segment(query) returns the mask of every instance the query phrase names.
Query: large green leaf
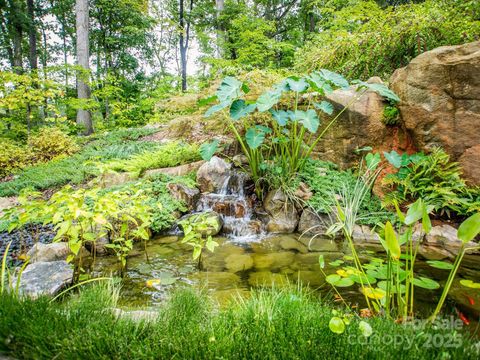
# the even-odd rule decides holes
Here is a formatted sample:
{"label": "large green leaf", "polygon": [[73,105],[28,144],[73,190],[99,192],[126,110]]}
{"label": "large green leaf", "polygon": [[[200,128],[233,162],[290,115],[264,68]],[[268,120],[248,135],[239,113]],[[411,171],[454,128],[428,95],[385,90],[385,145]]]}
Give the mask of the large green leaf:
{"label": "large green leaf", "polygon": [[315,108],[319,109],[320,110],[329,115],[332,115],[334,109],[333,105],[329,102],[325,101],[321,101],[320,103],[314,103]]}
{"label": "large green leaf", "polygon": [[400,102],[400,99],[397,94],[396,94],[391,90],[384,84],[372,83],[362,82],[358,82],[360,85],[360,87],[363,87],[373,91],[377,93],[381,96],[393,102]]}
{"label": "large green leaf", "polygon": [[457,236],[462,242],[466,243],[474,239],[480,232],[480,213],[476,213],[465,220],[459,227],[457,232]]}
{"label": "large green leaf", "polygon": [[397,236],[390,221],[388,221],[385,226],[385,246],[387,247],[387,251],[389,252],[391,257],[395,260],[399,260],[401,253],[400,245],[399,245]]}
{"label": "large green leaf", "polygon": [[303,111],[299,110],[295,111],[295,116],[297,121],[303,125],[309,132],[314,133],[317,131],[320,123],[317,113],[312,109],[307,110],[309,111]]}
{"label": "large green leaf", "polygon": [[247,143],[250,148],[254,150],[261,146],[264,141],[265,137],[265,132],[260,130],[256,128],[249,128],[246,133],[245,137]]}
{"label": "large green leaf", "polygon": [[449,270],[453,269],[454,266],[451,263],[437,260],[428,260],[430,261],[426,261],[429,265],[435,268],[440,269]]}
{"label": "large green leaf", "polygon": [[434,290],[439,288],[440,286],[440,284],[434,280],[429,278],[423,277],[418,277],[420,278],[415,278],[413,279],[413,283],[414,285],[425,289]]}
{"label": "large green leaf", "polygon": [[418,199],[415,203],[411,204],[407,212],[405,219],[405,224],[407,225],[411,225],[423,218],[423,216],[425,209],[425,205],[422,200],[423,199]]}
{"label": "large green leaf", "polygon": [[213,157],[218,148],[219,140],[213,140],[215,141],[203,143],[200,147],[199,150],[201,156],[203,160],[208,161]]}
{"label": "large green leaf", "polygon": [[274,110],[270,110],[270,112],[275,120],[278,124],[280,126],[284,126],[287,124],[290,117],[290,116],[289,112],[282,110],[277,110],[279,111]]}
{"label": "large green leaf", "polygon": [[235,78],[230,76],[224,78],[220,86],[217,90],[216,94],[220,102],[231,102],[242,95],[243,93],[242,89],[243,83]]}
{"label": "large green leaf", "polygon": [[345,330],[345,324],[343,320],[341,318],[337,317],[332,317],[329,322],[329,328],[333,333],[338,334],[342,334]]}
{"label": "large green leaf", "polygon": [[327,81],[331,83],[336,86],[344,89],[349,87],[349,83],[348,82],[343,76],[339,74],[326,69],[321,69],[320,72],[321,76]]}
{"label": "large green leaf", "polygon": [[244,100],[242,99],[236,99],[232,104],[230,108],[230,115],[233,120],[238,120],[243,117],[248,115],[253,112],[256,108],[256,104],[246,104]]}
{"label": "large green leaf", "polygon": [[290,77],[286,79],[286,81],[290,90],[297,92],[302,92],[308,89],[309,85],[307,81],[303,78],[294,77]]}
{"label": "large green leaf", "polygon": [[470,288],[476,289],[480,289],[480,283],[473,282],[472,280],[462,279],[461,281],[460,279],[460,284],[463,286]]}
{"label": "large green leaf", "polygon": [[383,153],[387,161],[394,166],[394,167],[399,168],[402,166],[402,156],[397,153],[397,152],[393,150],[389,153],[385,152]]}
{"label": "large green leaf", "polygon": [[313,72],[307,78],[312,88],[316,91],[323,95],[333,92],[333,88],[332,87],[324,78],[320,73],[321,72]]}
{"label": "large green leaf", "polygon": [[204,117],[209,117],[213,114],[219,111],[224,109],[229,106],[231,102],[227,101],[214,105],[208,109],[205,113]]}
{"label": "large green leaf", "polygon": [[258,109],[259,112],[263,112],[267,111],[277,104],[280,99],[281,95],[277,92],[273,91],[268,91],[259,96],[257,100],[256,105]]}

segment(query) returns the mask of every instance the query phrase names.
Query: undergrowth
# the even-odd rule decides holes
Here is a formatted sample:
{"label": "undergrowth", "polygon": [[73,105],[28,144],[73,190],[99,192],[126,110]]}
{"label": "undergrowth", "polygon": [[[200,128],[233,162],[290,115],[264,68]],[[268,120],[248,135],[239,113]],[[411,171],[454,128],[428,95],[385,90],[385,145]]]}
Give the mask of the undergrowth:
{"label": "undergrowth", "polygon": [[[189,290],[181,290],[174,294],[165,305],[159,308],[157,320],[135,322],[127,318],[118,318],[111,310],[115,305],[116,294],[110,295],[106,285],[86,288],[77,295],[73,295],[59,303],[46,298],[34,300],[20,300],[6,294],[0,296],[0,353],[22,359],[208,359],[414,359],[477,359],[479,355],[475,342],[465,333],[443,328],[424,327],[420,329],[412,325],[400,325],[380,317],[365,320],[374,330],[368,338],[361,332],[360,319],[354,316],[343,334],[335,334],[329,328],[329,322],[332,316],[332,306],[298,290],[255,291],[248,300],[239,300],[219,309],[205,296]],[[454,341],[432,344],[431,338],[449,339],[453,336]]]}

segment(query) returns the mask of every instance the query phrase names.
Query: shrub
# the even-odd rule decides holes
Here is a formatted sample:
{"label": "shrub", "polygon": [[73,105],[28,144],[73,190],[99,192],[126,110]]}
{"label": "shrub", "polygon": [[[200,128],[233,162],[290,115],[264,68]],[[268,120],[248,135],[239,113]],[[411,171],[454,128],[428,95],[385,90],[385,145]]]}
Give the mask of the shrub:
{"label": "shrub", "polygon": [[7,139],[1,139],[2,146],[0,149],[0,177],[6,176],[10,174],[16,170],[23,168],[31,163],[32,154],[29,148],[22,146],[18,145],[14,142]]}
{"label": "shrub", "polygon": [[382,120],[385,125],[392,126],[398,124],[400,114],[399,110],[396,106],[388,105],[384,107]]}
{"label": "shrub", "polygon": [[419,4],[409,4],[383,9],[373,1],[354,1],[352,5],[324,16],[326,20],[322,26],[324,30],[319,33],[296,54],[296,69],[302,72],[325,68],[340,72],[349,78],[365,78],[373,76],[389,77],[395,69],[406,65],[411,59],[424,52],[440,46],[460,44],[479,39],[480,25],[478,19],[480,8],[478,1],[450,0],[429,0]]}
{"label": "shrub", "polygon": [[36,161],[41,162],[49,161],[60,156],[70,155],[78,151],[79,149],[74,140],[74,139],[62,132],[60,129],[56,128],[43,127],[37,134],[30,137],[29,140],[29,144],[32,148]]}
{"label": "shrub", "polygon": [[[480,210],[480,188],[468,188],[461,176],[461,170],[459,164],[455,162],[451,162],[448,154],[443,150],[439,148],[435,148],[429,156],[416,156],[413,161],[407,161],[406,166],[400,166],[394,159],[400,159],[400,156],[394,152],[387,154],[390,162],[400,170],[397,173],[388,175],[384,178],[384,184],[392,187],[395,189],[384,198],[385,204],[392,204],[394,200],[403,203],[413,201],[421,198],[428,204],[434,206],[435,211],[440,214],[445,213],[450,216],[452,212],[458,215],[469,215]],[[408,159],[405,155],[403,159]]]}

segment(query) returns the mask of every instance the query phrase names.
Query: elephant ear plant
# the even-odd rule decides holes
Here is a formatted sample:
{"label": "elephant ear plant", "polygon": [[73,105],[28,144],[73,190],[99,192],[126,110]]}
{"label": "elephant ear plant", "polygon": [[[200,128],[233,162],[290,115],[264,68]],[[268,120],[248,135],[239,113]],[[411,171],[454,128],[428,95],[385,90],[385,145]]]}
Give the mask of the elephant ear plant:
{"label": "elephant ear plant", "polygon": [[[350,83],[339,74],[324,69],[305,76],[292,76],[285,79],[260,96],[254,101],[246,100],[249,90],[248,86],[234,77],[227,77],[223,80],[214,97],[208,100],[218,100],[219,103],[209,108],[205,114],[206,118],[221,111],[227,114],[228,123],[248,161],[251,174],[256,185],[257,195],[262,196],[261,181],[272,166],[276,168],[276,173],[288,180],[292,179],[302,168],[316,146],[325,134],[339,118],[341,114],[360,98],[366,90],[372,90],[392,101],[399,101],[398,97],[383,84],[371,84],[357,81],[357,95],[333,117],[334,106],[325,100],[325,96],[337,89],[349,89]],[[319,111],[331,117],[329,121],[320,131]],[[257,123],[255,119],[263,119]]]}

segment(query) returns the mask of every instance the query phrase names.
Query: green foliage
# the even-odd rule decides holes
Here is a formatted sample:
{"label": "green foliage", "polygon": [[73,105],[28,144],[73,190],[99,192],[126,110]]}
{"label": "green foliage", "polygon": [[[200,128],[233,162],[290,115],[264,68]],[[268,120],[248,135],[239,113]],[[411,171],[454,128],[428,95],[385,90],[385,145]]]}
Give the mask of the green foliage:
{"label": "green foliage", "polygon": [[32,136],[28,139],[29,145],[34,153],[35,160],[39,162],[45,162],[60,156],[65,156],[70,155],[78,151],[78,147],[73,139],[57,128],[47,128],[45,127],[40,129],[38,133]]}
{"label": "green foliage", "polygon": [[478,20],[479,8],[478,2],[454,0],[428,0],[418,4],[410,3],[394,7],[382,8],[372,0],[367,1],[351,1],[336,9],[328,6],[318,9],[322,16],[321,26],[323,30],[314,36],[297,54],[295,60],[298,71],[310,71],[322,68],[329,68],[335,71],[341,71],[349,78],[380,76],[388,79],[395,69],[406,65],[411,59],[425,51],[444,45],[455,45],[477,40],[480,29]]}
{"label": "green foliage", "polygon": [[205,247],[211,252],[213,252],[218,243],[213,240],[211,232],[212,228],[215,229],[218,227],[218,219],[214,216],[208,213],[202,213],[200,214],[195,214],[187,217],[179,222],[184,234],[181,242],[189,245],[193,247],[193,252],[192,256],[194,260],[198,259],[198,264],[201,264],[201,257]]}
{"label": "green foliage", "polygon": [[[291,76],[276,84],[269,90],[260,95],[254,103],[242,98],[246,96],[250,90],[244,83],[232,77],[226,77],[222,82],[217,90],[216,94],[219,104],[211,106],[204,115],[208,117],[215,113],[229,108],[229,114],[228,123],[248,160],[251,173],[256,186],[257,196],[262,197],[262,182],[268,172],[269,163],[281,171],[284,178],[288,181],[293,179],[302,168],[317,144],[329,129],[346,109],[342,109],[337,115],[332,117],[319,134],[320,118],[315,108],[330,116],[334,106],[325,100],[324,96],[335,89],[349,87],[349,82],[339,74],[323,69],[303,77]],[[353,99],[352,103],[360,97],[366,89],[374,90],[392,101],[399,98],[384,85],[380,84],[373,88],[370,84],[358,82],[358,97]],[[284,110],[282,101],[293,103],[291,110]],[[263,120],[260,124],[254,120],[259,117]]]}
{"label": "green foliage", "polygon": [[[313,194],[312,198],[308,200],[308,205],[315,211],[319,213],[329,213],[331,208],[335,206],[334,194],[339,195],[346,187],[351,192],[355,188],[358,178],[351,170],[345,171],[340,171],[335,164],[316,160],[310,160],[305,163],[305,167],[298,175],[298,181],[302,181],[307,184]],[[358,223],[368,225],[374,225],[392,218],[392,214],[382,208],[380,199],[369,192],[364,197],[360,205],[357,219]]]}
{"label": "green foliage", "polygon": [[18,170],[23,168],[32,162],[32,154],[28,148],[19,145],[10,140],[6,139],[1,139],[2,145],[0,149],[0,178],[10,174]]}
{"label": "green foliage", "polygon": [[385,125],[393,126],[398,124],[399,120],[400,113],[398,108],[396,106],[388,105],[384,107],[382,120]]}
{"label": "green foliage", "polygon": [[428,204],[433,205],[436,212],[449,215],[453,213],[460,215],[468,215],[480,210],[480,190],[476,188],[468,188],[461,176],[461,170],[458,163],[450,161],[449,155],[439,148],[435,148],[428,156],[422,154],[406,155],[400,155],[394,151],[384,154],[390,163],[399,169],[397,173],[388,175],[384,178],[384,184],[396,187],[394,191],[386,195],[384,202],[391,205],[394,200],[403,203],[421,198]]}
{"label": "green foliage", "polygon": [[142,129],[122,129],[107,133],[84,138],[83,141],[86,142],[82,150],[71,156],[32,166],[26,168],[12,180],[0,183],[0,196],[12,196],[17,194],[24,188],[30,187],[36,190],[42,190],[67,184],[79,184],[99,173],[94,163],[109,160],[128,158],[147,149],[151,150],[159,145],[155,144],[157,143],[137,141],[140,137],[148,135],[156,130],[140,128]]}
{"label": "green foliage", "polygon": [[158,150],[144,152],[134,156],[129,159],[114,161],[108,164],[108,167],[112,170],[132,173],[137,176],[141,175],[148,169],[171,167],[188,163],[193,161],[200,160],[200,155],[198,145],[183,144],[178,142],[170,142],[158,148]]}
{"label": "green foliage", "polygon": [[[351,318],[343,334],[335,334],[329,330],[329,323],[332,316],[332,306],[309,295],[305,292],[293,291],[255,291],[250,298],[233,303],[221,308],[214,306],[208,297],[186,290],[177,292],[158,309],[158,318],[150,321],[134,321],[117,317],[110,309],[116,308],[117,292],[97,286],[84,286],[79,294],[70,296],[62,302],[51,302],[47,297],[35,300],[19,299],[6,295],[0,296],[0,349],[5,355],[24,359],[51,358],[56,357],[85,359],[94,358],[168,359],[176,357],[183,359],[270,359],[274,358],[321,359],[329,358],[342,359],[362,358],[367,359],[436,359],[444,357],[469,360],[478,358],[475,341],[468,333],[445,326],[430,326],[420,323],[402,325],[381,317],[367,319]],[[446,339],[437,346],[428,346],[433,338]],[[369,328],[361,324],[366,322],[376,335],[365,339]],[[405,347],[384,339],[403,339]]]}

